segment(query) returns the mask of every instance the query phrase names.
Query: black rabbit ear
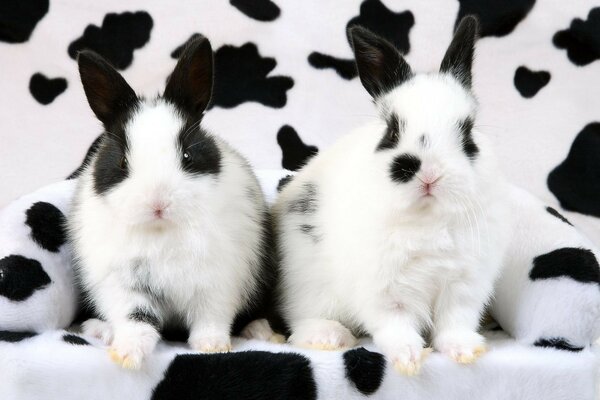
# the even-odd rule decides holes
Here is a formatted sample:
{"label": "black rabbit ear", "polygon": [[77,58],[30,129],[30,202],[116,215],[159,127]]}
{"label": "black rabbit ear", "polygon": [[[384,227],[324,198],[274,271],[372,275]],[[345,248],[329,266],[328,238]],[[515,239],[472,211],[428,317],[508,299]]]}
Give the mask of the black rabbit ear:
{"label": "black rabbit ear", "polygon": [[209,104],[211,98],[213,82],[213,55],[210,43],[205,37],[198,35],[191,39],[187,44],[166,86],[164,94],[164,98],[172,102],[188,114],[199,117]]}
{"label": "black rabbit ear", "polygon": [[398,86],[411,77],[412,77],[412,72],[410,67],[395,46],[383,38],[360,26],[354,26],[348,29],[348,36],[351,41],[358,69],[359,76],[363,85],[368,92],[375,98]]}
{"label": "black rabbit ear", "polygon": [[478,35],[479,25],[477,18],[471,15],[463,17],[456,29],[455,34],[447,50],[440,67],[440,72],[450,73],[469,90],[472,85],[472,68],[475,43]]}
{"label": "black rabbit ear", "polygon": [[124,79],[104,58],[92,51],[84,50],[79,53],[77,58],[81,81],[89,104],[92,110],[100,121],[109,126],[115,119],[125,111],[136,105],[139,101],[137,96],[133,90]]}

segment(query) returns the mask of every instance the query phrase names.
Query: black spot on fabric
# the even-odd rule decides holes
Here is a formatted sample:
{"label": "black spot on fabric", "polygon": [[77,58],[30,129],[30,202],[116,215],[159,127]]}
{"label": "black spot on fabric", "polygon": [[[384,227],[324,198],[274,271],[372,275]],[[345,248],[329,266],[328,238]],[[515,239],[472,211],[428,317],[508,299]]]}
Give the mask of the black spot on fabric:
{"label": "black spot on fabric", "polygon": [[65,91],[67,87],[67,82],[65,78],[58,78],[50,79],[40,73],[36,73],[30,78],[29,89],[31,94],[37,102],[43,105],[47,105],[53,102],[55,98]]}
{"label": "black spot on fabric", "polygon": [[298,197],[289,202],[288,211],[292,213],[297,213],[308,214],[316,212],[317,208],[317,188],[315,184],[311,183],[304,183],[302,189],[302,190]]}
{"label": "black spot on fabric", "polygon": [[539,347],[548,348],[552,348],[560,350],[564,350],[574,352],[579,352],[583,350],[583,347],[578,347],[573,345],[567,340],[563,338],[539,338],[534,344],[534,346]]}
{"label": "black spot on fabric", "polygon": [[405,121],[399,121],[397,114],[392,112],[388,117],[386,122],[387,124],[385,132],[383,137],[377,146],[376,151],[386,150],[395,148],[398,144],[401,135],[404,130],[405,126]]}
{"label": "black spot on fabric", "polygon": [[79,336],[71,334],[65,334],[62,338],[63,341],[70,344],[75,345],[91,345],[88,341],[84,339]]}
{"label": "black spot on fabric", "polygon": [[8,342],[13,343],[19,342],[26,339],[33,337],[37,335],[38,334],[34,332],[22,331],[18,332],[6,331],[0,331],[0,341]]}
{"label": "black spot on fabric", "polygon": [[341,77],[348,80],[355,78],[358,74],[357,68],[354,59],[342,59],[318,52],[313,52],[308,56],[308,61],[310,65],[317,69],[333,69]]}
{"label": "black spot on fabric", "polygon": [[291,353],[274,353],[259,351],[220,354],[189,354],[177,355],[166,370],[163,380],[154,388],[152,399],[157,400],[234,399],[308,400],[317,398],[317,390],[309,360],[302,355]]}
{"label": "black spot on fabric", "polygon": [[214,138],[202,130],[199,126],[196,120],[190,120],[182,129],[178,137],[178,142],[182,169],[186,172],[193,175],[214,174],[218,174],[221,169],[221,153]]}
{"label": "black spot on fabric", "polygon": [[49,0],[2,0],[0,3],[0,41],[11,43],[22,43],[28,41],[34,29],[39,21],[45,16],[49,9]]}
{"label": "black spot on fabric", "polygon": [[129,314],[128,318],[134,321],[141,322],[148,324],[158,329],[160,326],[160,320],[158,316],[151,310],[147,308],[141,307],[137,307]]}
{"label": "black spot on fabric", "polygon": [[534,6],[536,0],[488,0],[484,1],[478,0],[459,0],[460,5],[456,21],[455,28],[457,27],[462,18],[468,15],[474,15],[478,17],[480,24],[480,37],[492,36],[499,37],[510,34],[519,23],[524,19]]}
{"label": "black spot on fabric", "polygon": [[383,355],[378,353],[369,351],[363,347],[347,351],[343,355],[346,376],[356,387],[363,395],[370,395],[376,392],[379,388],[383,380],[385,372],[385,359]]}
{"label": "black spot on fabric", "polygon": [[46,202],[35,202],[26,212],[26,219],[25,223],[31,228],[31,237],[35,243],[44,249],[53,252],[58,252],[60,248],[66,241],[67,236],[65,227],[66,221],[64,214],[58,208],[51,204]]}
{"label": "black spot on fabric", "polygon": [[557,48],[566,50],[569,60],[574,64],[580,66],[585,66],[600,58],[600,6],[590,10],[587,20],[582,20],[578,18],[573,19],[568,29],[557,32],[553,38],[553,43]]}
{"label": "black spot on fabric", "polygon": [[600,123],[595,122],[589,124],[577,135],[565,160],[549,174],[547,183],[550,191],[555,195],[563,209],[593,216],[600,217]]}
{"label": "black spot on fabric", "polygon": [[265,22],[272,21],[278,18],[281,12],[278,6],[273,2],[269,0],[230,0],[230,4],[247,16],[256,20]]}
{"label": "black spot on fabric", "polygon": [[533,261],[533,267],[530,272],[529,276],[531,280],[551,279],[555,278],[566,277],[582,283],[592,283],[600,284],[600,266],[595,256],[591,250],[580,248],[571,248],[567,247],[558,249],[542,255],[535,257]]}
{"label": "black spot on fabric", "polygon": [[153,23],[152,17],[146,11],[137,11],[139,12],[109,13],[104,17],[101,27],[93,25],[88,25],[85,30],[82,36],[71,43],[68,48],[68,53],[71,58],[76,59],[78,52],[85,49],[92,50],[106,58],[114,67],[121,70],[125,69],[132,63],[134,50],[141,48],[149,41]]}
{"label": "black spot on fabric", "polygon": [[514,85],[521,95],[525,98],[532,98],[545,86],[549,83],[551,76],[549,72],[545,71],[533,71],[524,66],[521,66],[516,69],[514,77]]}
{"label": "black spot on fabric", "polygon": [[[239,47],[228,45],[222,46],[214,52],[214,75],[213,96],[209,107],[218,106],[225,108],[233,108],[245,102],[258,102],[266,106],[277,108],[282,108],[287,102],[287,91],[293,87],[294,83],[292,78],[285,76],[267,76],[277,65],[275,58],[263,57],[259,54],[257,46],[253,43],[247,43]],[[176,58],[180,57],[183,49],[187,43],[201,35],[196,33],[191,36],[185,43],[179,46],[171,53],[171,57]]]}
{"label": "black spot on fabric", "polygon": [[293,175],[287,175],[279,180],[277,187],[277,192],[279,192],[293,179]]}
{"label": "black spot on fabric", "polygon": [[458,125],[463,151],[467,157],[471,160],[475,160],[479,152],[479,148],[478,147],[473,140],[472,131],[474,124],[473,118],[466,118],[465,120],[459,121]]}
{"label": "black spot on fabric", "polygon": [[305,144],[299,136],[295,129],[288,125],[281,127],[277,134],[277,141],[282,151],[282,164],[283,168],[293,171],[296,171],[302,168],[309,160],[312,157],[318,153],[318,148],[315,146]]}
{"label": "black spot on fabric", "polygon": [[3,296],[13,301],[22,301],[28,298],[37,290],[43,289],[47,285],[51,283],[50,278],[37,260],[27,258],[20,255],[10,255],[0,259],[0,296]]}
{"label": "black spot on fabric", "polygon": [[406,183],[410,181],[420,169],[421,163],[419,158],[411,154],[402,154],[396,157],[395,157],[390,167],[390,173],[391,179],[395,182]]}
{"label": "black spot on fabric", "polygon": [[97,151],[102,139],[102,135],[99,135],[93,142],[87,151],[83,161],[80,166],[67,177],[67,179],[74,179],[79,177],[84,170],[89,164],[93,156]]}
{"label": "black spot on fabric", "polygon": [[568,224],[569,225],[573,226],[568,219],[567,219],[555,209],[551,207],[546,207],[546,211],[555,217]]}

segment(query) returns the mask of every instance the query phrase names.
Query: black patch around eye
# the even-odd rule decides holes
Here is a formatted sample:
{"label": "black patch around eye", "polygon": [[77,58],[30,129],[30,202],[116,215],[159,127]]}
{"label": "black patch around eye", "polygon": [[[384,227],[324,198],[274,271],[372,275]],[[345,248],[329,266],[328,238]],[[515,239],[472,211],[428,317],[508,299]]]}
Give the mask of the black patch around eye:
{"label": "black patch around eye", "polygon": [[190,174],[197,175],[218,174],[221,170],[221,163],[222,159],[221,152],[214,138],[201,129],[198,121],[187,123],[181,131],[178,137],[178,143],[181,155],[181,166],[184,171]]}
{"label": "black patch around eye", "polygon": [[288,210],[291,213],[311,214],[317,211],[317,189],[315,184],[309,183],[305,183],[301,192],[298,197],[293,200],[289,203]]}
{"label": "black patch around eye", "polygon": [[45,202],[36,202],[26,212],[26,219],[25,223],[31,228],[31,238],[42,248],[51,252],[58,252],[61,246],[66,242],[65,217],[63,213],[52,204]]}
{"label": "black patch around eye", "polygon": [[551,279],[555,278],[566,277],[582,283],[600,284],[600,265],[591,250],[579,248],[561,248],[545,254],[535,257],[533,261],[533,267],[529,274],[531,280]]}
{"label": "black patch around eye", "polygon": [[51,283],[51,279],[37,260],[31,259],[18,255],[10,255],[0,259],[0,296],[3,296],[13,301],[22,301],[28,298],[37,290],[43,289],[46,286]]}
{"label": "black patch around eye", "polygon": [[551,207],[546,207],[546,211],[555,217],[568,224],[569,225],[573,226],[568,219],[567,219],[555,209]]}
{"label": "black patch around eye", "polygon": [[363,395],[370,395],[376,392],[379,388],[383,380],[385,371],[385,359],[383,355],[378,353],[369,351],[362,347],[360,348],[346,351],[343,355],[346,376],[356,387]]}
{"label": "black patch around eye", "polygon": [[81,174],[88,165],[98,150],[99,147],[102,140],[102,135],[99,135],[92,143],[88,149],[85,156],[83,161],[80,166],[67,177],[67,179],[74,179],[80,176]]}
{"label": "black patch around eye", "polygon": [[109,134],[105,132],[101,142],[98,147],[97,154],[93,167],[93,177],[94,189],[99,196],[104,194],[126,179],[129,175],[129,168],[121,168],[122,161],[126,154],[128,148],[128,144],[125,134],[120,134],[116,136],[114,134]]}
{"label": "black patch around eye", "polygon": [[76,335],[70,334],[65,334],[62,338],[63,341],[70,344],[75,345],[90,345],[90,343],[86,340]]}
{"label": "black patch around eye", "polygon": [[386,130],[383,137],[377,146],[376,151],[386,150],[395,148],[399,144],[400,137],[404,130],[405,125],[405,121],[399,119],[396,113],[391,113],[387,120],[387,125]]}
{"label": "black patch around eye", "polygon": [[466,118],[466,119],[458,123],[458,127],[461,138],[462,147],[463,151],[468,158],[472,161],[476,159],[479,152],[479,148],[475,143],[472,136],[472,130],[474,123],[472,118]]}
{"label": "black patch around eye", "polygon": [[128,318],[133,321],[145,323],[150,325],[159,330],[160,324],[160,320],[156,314],[150,309],[141,307],[137,307],[129,314]]}
{"label": "black patch around eye", "polygon": [[420,159],[414,155],[408,154],[403,154],[394,158],[394,159],[390,167],[390,173],[391,179],[395,182],[406,183],[410,181],[420,169],[421,163]]}
{"label": "black patch around eye", "polygon": [[14,343],[33,337],[38,334],[34,332],[24,331],[12,332],[14,331],[0,331],[0,340],[5,342]]}
{"label": "black patch around eye", "polygon": [[579,352],[583,350],[583,347],[578,347],[571,344],[567,339],[563,338],[539,338],[533,345],[537,347],[550,348],[554,348],[560,350],[575,352]]}
{"label": "black patch around eye", "polygon": [[256,20],[265,22],[272,21],[278,18],[280,14],[280,9],[275,3],[270,0],[230,0],[230,4],[247,16]]}

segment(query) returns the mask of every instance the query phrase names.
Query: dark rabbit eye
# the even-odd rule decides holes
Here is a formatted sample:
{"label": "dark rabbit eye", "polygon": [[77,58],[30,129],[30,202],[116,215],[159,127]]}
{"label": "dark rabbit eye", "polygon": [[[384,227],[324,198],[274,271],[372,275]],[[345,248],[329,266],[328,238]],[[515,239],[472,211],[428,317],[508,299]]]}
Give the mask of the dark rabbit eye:
{"label": "dark rabbit eye", "polygon": [[122,169],[126,169],[128,164],[127,159],[124,155],[121,159],[120,164],[120,168]]}
{"label": "dark rabbit eye", "polygon": [[188,162],[191,161],[191,156],[189,152],[185,152],[184,151],[183,156],[184,161]]}

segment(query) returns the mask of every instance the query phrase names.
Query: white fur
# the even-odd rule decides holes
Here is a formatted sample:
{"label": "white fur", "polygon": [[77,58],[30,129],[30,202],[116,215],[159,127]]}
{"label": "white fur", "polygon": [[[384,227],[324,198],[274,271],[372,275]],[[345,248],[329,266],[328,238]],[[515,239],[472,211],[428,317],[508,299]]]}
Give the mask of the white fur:
{"label": "white fur", "polygon": [[[363,331],[372,335],[375,343],[402,372],[417,372],[424,350],[423,332],[431,327],[434,347],[459,361],[467,361],[476,357],[485,340],[476,332],[482,310],[489,298],[500,267],[507,239],[506,211],[503,190],[503,179],[498,173],[485,136],[474,129],[473,136],[480,151],[476,161],[472,164],[462,151],[456,123],[475,113],[476,101],[451,77],[444,74],[416,76],[378,100],[377,105],[384,118],[346,136],[311,160],[282,191],[273,208],[277,224],[282,260],[282,309],[293,330],[292,342],[301,346],[316,339],[309,334],[301,334],[308,323],[315,332],[315,319],[321,320],[324,328],[331,320],[338,321],[356,333]],[[442,176],[434,190],[435,198],[423,198],[419,179],[413,178],[409,183],[395,183],[390,180],[389,168],[394,157],[407,152],[417,155],[422,161],[419,178],[429,175]],[[407,124],[397,147],[391,150],[375,151],[385,129],[384,117],[393,111]],[[289,211],[290,204],[300,196],[306,184],[315,184],[317,213],[305,214]],[[300,230],[302,224],[314,225],[317,242]],[[424,148],[418,144],[421,134],[427,134],[429,146]]]}
{"label": "white fur", "polygon": [[[150,305],[164,323],[179,318],[191,329],[190,344],[196,349],[204,351],[227,351],[230,346],[229,330],[236,313],[248,304],[257,287],[263,228],[261,224],[266,207],[259,184],[244,159],[222,141],[216,140],[222,156],[221,171],[217,176],[191,176],[181,170],[175,143],[183,122],[174,107],[162,101],[144,104],[125,127],[131,147],[128,156],[130,176],[104,195],[97,195],[93,188],[93,160],[81,176],[70,221],[70,228],[81,278],[99,312],[114,328],[114,349],[119,355],[134,354],[134,365],[138,367],[140,359],[154,347],[159,337],[144,333],[148,325],[129,322],[128,317],[135,307]],[[165,302],[154,302],[132,289],[141,278],[164,296]],[[154,203],[169,204],[162,221],[153,218]],[[144,335],[148,343],[132,350],[133,342]]]}

